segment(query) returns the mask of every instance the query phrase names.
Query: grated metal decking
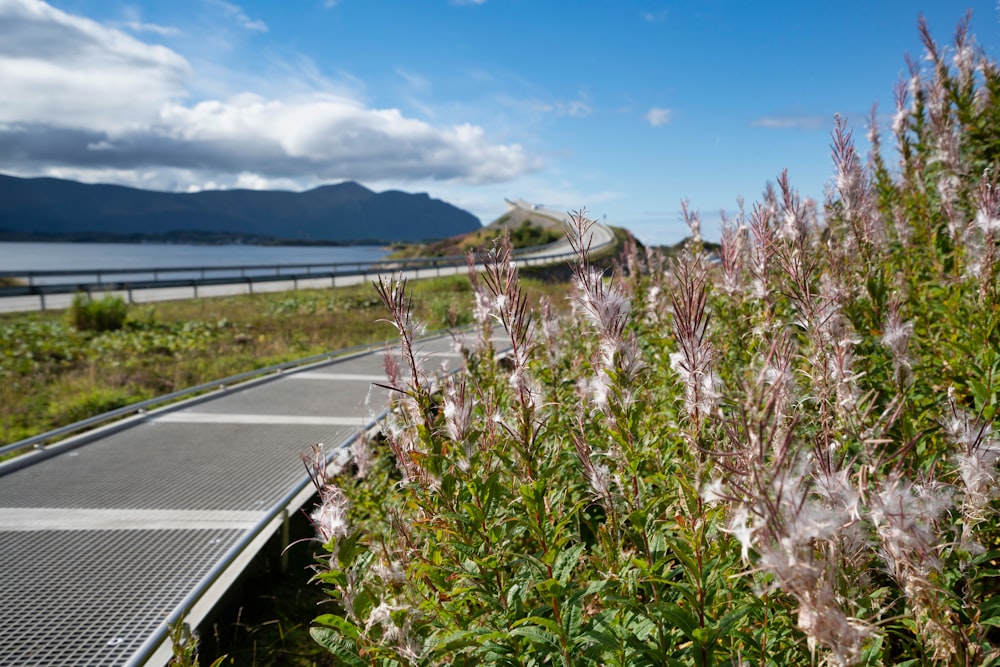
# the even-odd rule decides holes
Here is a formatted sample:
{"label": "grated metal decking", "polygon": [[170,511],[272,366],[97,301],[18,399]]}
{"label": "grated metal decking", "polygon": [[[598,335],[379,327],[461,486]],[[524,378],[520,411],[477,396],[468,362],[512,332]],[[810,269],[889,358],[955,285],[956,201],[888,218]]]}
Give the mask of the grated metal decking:
{"label": "grated metal decking", "polygon": [[[0,468],[0,667],[64,665],[106,666],[142,664],[156,648],[167,618],[209,585],[208,579],[258,530],[308,482],[299,456],[319,441],[330,450],[349,441],[386,408],[387,390],[372,388],[371,381],[383,377],[383,354],[378,351],[320,364],[234,389],[219,398],[198,399],[151,413],[128,428],[90,441],[85,437],[52,447],[66,450],[20,469]],[[448,336],[424,341],[423,349],[434,356],[428,368],[444,363],[453,370],[461,361]]]}

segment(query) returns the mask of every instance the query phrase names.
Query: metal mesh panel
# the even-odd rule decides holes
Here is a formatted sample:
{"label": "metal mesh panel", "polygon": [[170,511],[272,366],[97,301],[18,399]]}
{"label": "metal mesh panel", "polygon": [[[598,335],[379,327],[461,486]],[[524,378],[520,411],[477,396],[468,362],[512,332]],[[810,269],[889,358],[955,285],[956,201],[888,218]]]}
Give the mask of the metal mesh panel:
{"label": "metal mesh panel", "polygon": [[4,476],[0,485],[0,507],[73,507],[162,509],[263,510],[275,504],[306,473],[298,456],[319,441],[331,446],[341,443],[354,432],[350,427],[272,425],[147,423],[44,461],[45,475],[40,478],[37,465]]}
{"label": "metal mesh panel", "polygon": [[243,532],[236,530],[163,531],[57,531],[0,533],[0,601],[0,667],[55,666],[123,665]]}

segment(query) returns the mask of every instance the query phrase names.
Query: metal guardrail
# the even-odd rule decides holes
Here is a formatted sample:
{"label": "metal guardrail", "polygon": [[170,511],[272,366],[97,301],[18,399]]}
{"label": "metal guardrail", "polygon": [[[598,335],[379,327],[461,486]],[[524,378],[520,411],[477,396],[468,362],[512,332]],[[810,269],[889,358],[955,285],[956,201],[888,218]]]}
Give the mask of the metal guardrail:
{"label": "metal guardrail", "polygon": [[[465,265],[465,255],[452,255],[439,257],[398,259],[385,258],[371,261],[279,264],[227,265],[205,266],[102,269],[4,270],[0,270],[0,278],[24,279],[27,284],[0,287],[0,295],[31,294],[44,289],[88,286],[97,289],[129,284],[155,283],[159,286],[172,286],[176,283],[187,285],[194,281],[203,281],[207,284],[230,282],[281,280],[353,275],[378,271],[386,267],[396,267],[404,269],[445,266],[450,267]],[[538,252],[554,243],[517,249],[514,256]],[[78,277],[86,279],[59,283],[36,283],[37,279]],[[162,276],[180,275],[180,278],[162,278]]]}
{"label": "metal guardrail", "polygon": [[[367,344],[319,354],[234,375],[215,381],[198,385],[143,401],[135,403],[15,442],[0,447],[0,456],[26,449],[38,449],[45,443],[64,436],[135,414],[141,414],[151,409],[186,398],[213,391],[231,391],[239,388],[240,383],[270,375],[277,375],[287,370],[355,354],[372,351],[384,345],[386,341],[380,341],[375,343]],[[0,469],[0,476],[5,471]]]}
{"label": "metal guardrail", "polygon": [[[160,273],[207,273],[220,267],[203,267],[150,269],[157,272],[157,279],[109,282],[103,278],[118,275],[139,275],[135,270],[126,269],[95,271],[76,271],[20,272],[12,271],[0,272],[0,277],[24,277],[31,272],[32,278],[73,275],[101,277],[100,282],[86,282],[0,286],[0,298],[38,297],[40,310],[47,310],[46,296],[64,295],[78,293],[93,294],[121,293],[130,303],[135,301],[133,293],[146,290],[170,288],[191,288],[193,298],[199,298],[199,288],[224,285],[247,285],[248,292],[252,294],[254,284],[282,281],[293,283],[293,289],[299,289],[299,281],[330,280],[329,287],[337,287],[337,278],[360,277],[362,281],[371,276],[389,273],[410,272],[413,279],[425,277],[420,271],[429,270],[439,277],[443,271],[457,271],[466,265],[465,258],[449,257],[383,261],[372,263],[350,263],[335,265],[297,265],[309,267],[305,273],[282,273],[281,271],[296,265],[261,265],[241,267],[245,274],[241,276],[170,279],[158,279]],[[546,245],[536,248],[523,248],[514,257],[525,266],[547,264],[575,256],[572,251],[541,255],[535,254]],[[313,266],[341,266],[343,270],[320,272],[312,271]],[[254,274],[250,270],[266,268],[276,272],[267,274]],[[613,239],[591,249],[596,251],[614,243]]]}
{"label": "metal guardrail", "polygon": [[[250,284],[280,281],[330,279],[332,283],[337,277],[363,276],[391,271],[418,271],[428,268],[436,270],[460,268],[466,264],[466,256],[454,255],[432,258],[384,259],[367,262],[238,265],[187,267],[156,267],[141,269],[70,269],[35,271],[1,270],[0,278],[25,280],[28,284],[0,286],[0,297],[39,296],[43,303],[45,294],[87,293],[117,291],[130,292],[141,289],[208,286],[227,284]],[[514,251],[515,258],[526,258],[529,264],[547,263],[574,255],[571,251],[539,255],[539,251],[562,244],[556,243],[523,248]],[[57,283],[37,283],[40,278],[80,278]],[[592,248],[598,250],[614,241]]]}

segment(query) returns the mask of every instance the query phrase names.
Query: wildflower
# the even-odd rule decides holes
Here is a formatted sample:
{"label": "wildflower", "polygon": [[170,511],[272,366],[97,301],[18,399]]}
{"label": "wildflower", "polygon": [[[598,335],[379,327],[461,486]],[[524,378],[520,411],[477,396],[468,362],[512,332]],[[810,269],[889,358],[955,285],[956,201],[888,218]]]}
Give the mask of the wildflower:
{"label": "wildflower", "polygon": [[882,546],[882,554],[890,568],[890,572],[906,590],[913,590],[925,584],[930,571],[938,567],[934,548],[936,541],[933,527],[937,517],[951,505],[951,498],[946,489],[905,481],[897,474],[883,481],[875,494],[870,512],[870,519],[876,527]]}
{"label": "wildflower", "polygon": [[754,547],[753,542],[753,535],[757,529],[753,524],[748,525],[749,513],[746,507],[740,506],[732,513],[728,524],[728,528],[722,530],[732,535],[741,544],[741,558],[745,563],[749,561],[749,550]]}
{"label": "wildflower", "polygon": [[332,475],[328,472],[328,463],[322,442],[312,446],[310,453],[301,455],[308,474],[319,496],[320,504],[310,515],[311,522],[316,529],[320,539],[325,544],[336,538],[345,537],[349,531],[347,513],[350,503],[343,491],[329,480]]}
{"label": "wildflower", "polygon": [[740,200],[740,215],[737,221],[730,220],[723,211],[722,218],[721,249],[720,254],[723,272],[722,288],[728,295],[736,295],[742,288],[741,284],[749,231],[744,218],[742,200]]}
{"label": "wildflower", "polygon": [[[593,495],[604,507],[610,514],[613,510],[610,484],[612,474],[608,466],[594,461],[594,452],[590,444],[580,435],[574,433],[573,438],[574,447],[577,457],[580,462]],[[583,427],[581,422],[580,428],[581,432]]]}
{"label": "wildflower", "polygon": [[311,521],[323,542],[328,544],[332,539],[347,537],[349,530],[349,525],[347,519],[347,511],[349,507],[349,501],[341,489],[334,485],[328,483],[320,493],[321,503],[310,516]]}
{"label": "wildflower", "polygon": [[386,587],[401,586],[406,580],[405,567],[397,560],[383,558],[372,567],[375,573]]}
{"label": "wildflower", "polygon": [[725,493],[724,488],[724,483],[721,477],[717,477],[712,479],[703,486],[700,493],[703,502],[709,504],[726,501],[728,497]]}
{"label": "wildflower", "polygon": [[630,301],[616,286],[606,287],[604,281],[602,272],[592,267],[585,267],[576,272],[576,298],[587,318],[605,337],[620,338],[628,319],[630,308]]}
{"label": "wildflower", "polygon": [[889,306],[889,310],[884,327],[881,341],[884,346],[889,349],[893,361],[894,375],[897,383],[901,384],[908,379],[911,368],[911,363],[908,353],[909,341],[913,331],[913,322],[903,322],[900,312],[900,306],[898,300],[891,300]]}
{"label": "wildflower", "polygon": [[973,417],[956,406],[953,389],[949,388],[950,417],[943,423],[944,431],[950,440],[962,449],[955,455],[955,463],[964,488],[960,510],[963,517],[962,543],[965,548],[974,551],[983,550],[972,538],[975,527],[986,518],[986,512],[992,501],[1000,492],[997,475],[1000,461],[1000,440],[994,437],[992,426],[978,418]]}
{"label": "wildflower", "polygon": [[350,449],[351,458],[355,465],[357,479],[365,479],[371,470],[374,460],[374,455],[371,448],[366,434],[362,431],[359,435],[353,442]]}
{"label": "wildflower", "polygon": [[988,168],[983,174],[976,192],[976,212],[973,224],[987,235],[1000,235],[1000,189],[995,176],[991,178]]}
{"label": "wildflower", "polygon": [[702,243],[700,217],[697,211],[690,211],[688,200],[681,200],[681,206],[682,216],[689,230],[690,242],[696,244]]}
{"label": "wildflower", "polygon": [[467,433],[474,403],[471,398],[467,397],[465,376],[461,376],[459,380],[451,379],[445,384],[443,406],[443,413],[448,434],[451,439],[456,442],[464,442]]}

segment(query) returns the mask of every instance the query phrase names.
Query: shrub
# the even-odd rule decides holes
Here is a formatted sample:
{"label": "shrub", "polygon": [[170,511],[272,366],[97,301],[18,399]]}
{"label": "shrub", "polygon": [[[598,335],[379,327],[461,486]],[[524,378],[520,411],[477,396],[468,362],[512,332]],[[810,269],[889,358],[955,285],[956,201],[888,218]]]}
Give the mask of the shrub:
{"label": "shrub", "polygon": [[77,293],[67,313],[70,324],[79,331],[90,331],[94,332],[115,331],[123,327],[128,314],[128,306],[120,296],[106,296],[100,299],[93,299],[89,294]]}
{"label": "shrub", "polygon": [[[529,312],[508,245],[494,253],[482,278],[471,275],[479,342],[466,351],[467,368],[458,376],[433,378],[414,343],[419,329],[403,282],[376,285],[400,335],[400,348],[385,364],[396,408],[384,426],[383,446],[356,445],[351,476],[327,469],[320,451],[309,463],[322,502],[312,517],[326,551],[318,577],[337,606],[314,622],[313,636],[345,664],[594,665],[996,664],[1000,659],[999,548],[1000,441],[994,429],[1000,394],[1000,274],[997,270],[1000,192],[988,116],[997,109],[1000,69],[974,50],[965,22],[958,29],[953,66],[920,25],[930,69],[899,88],[893,131],[899,168],[885,166],[874,121],[869,160],[859,158],[846,122],[837,118],[832,141],[836,178],[821,221],[815,203],[800,198],[783,172],[758,203],[723,223],[719,267],[707,261],[697,213],[683,207],[692,237],[675,260],[637,252],[611,280],[593,266],[585,243],[588,220],[576,215],[575,309],[566,318]],[[497,363],[491,336],[497,322],[504,328],[508,354]]]}

